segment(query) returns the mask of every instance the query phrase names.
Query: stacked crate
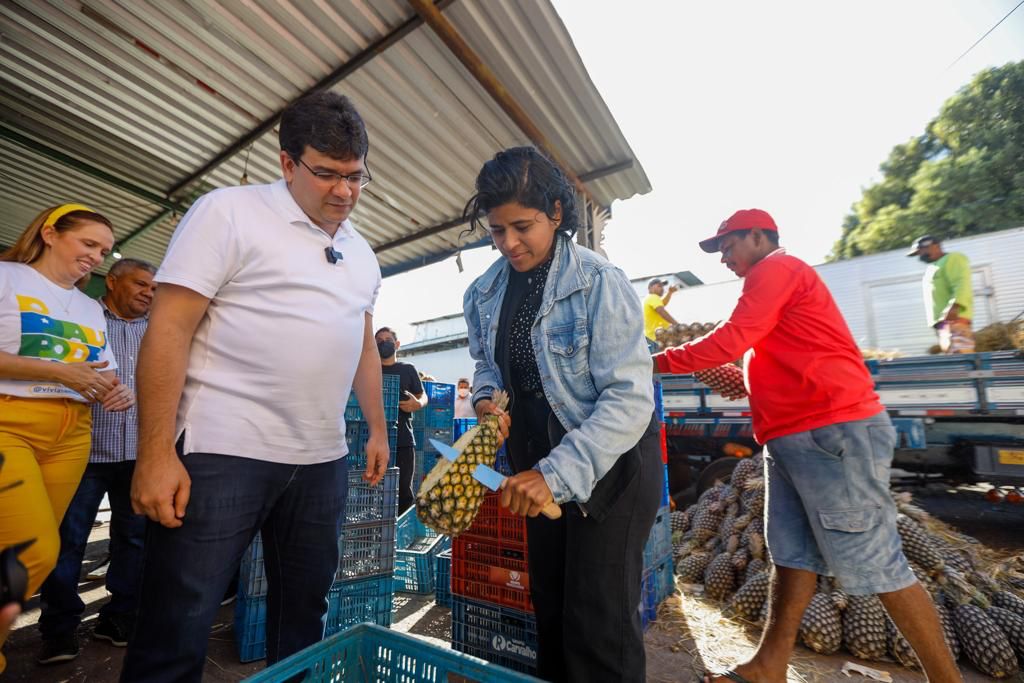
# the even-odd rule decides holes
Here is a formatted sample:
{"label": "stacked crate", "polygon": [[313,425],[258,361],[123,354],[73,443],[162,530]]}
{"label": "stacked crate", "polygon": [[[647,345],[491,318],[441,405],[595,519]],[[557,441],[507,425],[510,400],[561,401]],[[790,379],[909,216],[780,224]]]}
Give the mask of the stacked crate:
{"label": "stacked crate", "polygon": [[395,585],[396,591],[421,594],[430,594],[435,592],[436,584],[437,558],[440,553],[450,548],[451,540],[448,536],[441,535],[424,525],[417,517],[415,507],[411,507],[397,520],[396,535]]}
{"label": "stacked crate", "polygon": [[663,484],[661,494],[661,505],[644,551],[644,566],[640,606],[642,623],[645,629],[655,618],[658,605],[674,591],[674,576],[672,558],[670,508],[667,466],[667,447],[662,387],[660,381],[654,380],[655,412],[660,425],[660,437],[663,468]]}
{"label": "stacked crate", "polygon": [[[394,583],[398,469],[390,466],[379,485],[371,486],[361,478],[366,464],[365,439],[349,439],[347,495],[345,516],[339,541],[339,562],[334,582],[329,591],[325,637],[358,623],[369,621],[384,626],[391,624]],[[240,660],[246,662],[264,658],[266,651],[266,583],[262,537],[258,533],[241,561],[234,629]],[[393,426],[398,416],[398,377],[385,376],[385,418]],[[346,411],[347,435],[364,433],[365,425],[357,405],[351,401]],[[390,433],[388,442],[392,444],[392,464],[394,435]]]}
{"label": "stacked crate", "polygon": [[413,478],[413,491],[417,492],[424,477],[433,467],[439,455],[428,440],[434,439],[450,445],[457,437],[453,432],[455,385],[428,381],[423,383],[424,391],[428,399],[428,404],[423,409],[412,414],[412,425],[416,447],[416,465]]}
{"label": "stacked crate", "polygon": [[456,650],[482,658],[520,672],[531,673],[536,669],[537,636],[536,621],[530,596],[525,519],[512,513],[498,504],[499,493],[487,493],[473,524],[466,532],[453,539],[451,560],[452,644]]}
{"label": "stacked crate", "polygon": [[[350,472],[365,469],[366,463],[365,447],[369,437],[369,430],[354,390],[352,390],[345,410],[346,438],[349,453],[348,460]],[[397,424],[399,416],[400,386],[400,377],[396,375],[383,375],[383,401],[390,453],[389,467],[395,466],[397,447]]]}

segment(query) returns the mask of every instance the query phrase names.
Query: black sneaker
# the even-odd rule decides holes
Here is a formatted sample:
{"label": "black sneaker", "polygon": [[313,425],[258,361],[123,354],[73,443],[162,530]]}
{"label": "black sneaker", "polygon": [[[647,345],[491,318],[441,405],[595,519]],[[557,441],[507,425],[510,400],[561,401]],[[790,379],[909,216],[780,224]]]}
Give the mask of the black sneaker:
{"label": "black sneaker", "polygon": [[117,647],[126,647],[128,642],[129,629],[124,620],[108,617],[98,617],[97,624],[93,633],[94,638],[107,641]]}
{"label": "black sneaker", "polygon": [[42,648],[36,661],[40,664],[51,664],[70,661],[78,657],[80,652],[77,635],[73,633],[65,636],[61,636],[51,639],[43,640]]}

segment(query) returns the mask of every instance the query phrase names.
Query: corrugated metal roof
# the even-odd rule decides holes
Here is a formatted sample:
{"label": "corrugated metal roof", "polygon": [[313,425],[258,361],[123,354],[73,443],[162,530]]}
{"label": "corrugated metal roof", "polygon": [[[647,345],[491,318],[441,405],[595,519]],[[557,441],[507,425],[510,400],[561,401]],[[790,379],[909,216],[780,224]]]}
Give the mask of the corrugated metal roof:
{"label": "corrugated metal roof", "polygon": [[[415,11],[399,0],[311,0],[307,2],[175,0],[158,2],[127,0],[6,0],[0,4],[0,86],[6,94],[0,103],[0,244],[10,244],[41,208],[72,199],[90,204],[113,219],[120,240],[158,217],[158,221],[123,248],[125,254],[159,262],[178,217],[151,197],[148,201],[25,144],[24,137],[161,197],[304,92],[415,18]],[[460,217],[479,166],[501,148],[530,142],[429,28],[421,24],[353,70],[332,88],[351,97],[367,123],[371,144],[369,162],[375,181],[364,191],[353,221],[375,247]],[[628,168],[586,183],[591,193],[603,205],[651,190],[649,182],[588,75],[566,29],[548,0],[457,0],[446,7],[445,14],[578,175],[633,161]],[[277,134],[273,128],[225,160],[175,198],[185,203],[202,190],[239,183],[244,168],[251,182],[269,182],[279,177]],[[460,247],[461,226],[379,252],[382,269],[391,274],[437,259]]]}

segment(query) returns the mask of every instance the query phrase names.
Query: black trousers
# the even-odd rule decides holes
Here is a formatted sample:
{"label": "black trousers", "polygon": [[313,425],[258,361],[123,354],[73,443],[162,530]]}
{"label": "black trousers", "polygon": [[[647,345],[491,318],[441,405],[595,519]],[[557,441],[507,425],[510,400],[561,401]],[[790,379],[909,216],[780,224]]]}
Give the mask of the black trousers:
{"label": "black trousers", "polygon": [[527,519],[530,583],[538,630],[538,677],[552,682],[591,683],[644,682],[646,677],[644,643],[639,611],[643,565],[643,550],[659,508],[664,475],[657,432],[649,430],[635,447],[621,457],[637,459],[627,467],[618,467],[605,476],[614,477],[628,470],[629,476],[619,477],[614,491],[604,490],[604,508],[599,515],[587,514],[575,502],[562,505],[563,517],[554,521],[542,516]]}
{"label": "black trousers", "polygon": [[415,470],[415,446],[398,446],[396,453],[396,463],[399,469],[398,496],[398,515],[400,515],[413,505],[415,498],[412,483]]}

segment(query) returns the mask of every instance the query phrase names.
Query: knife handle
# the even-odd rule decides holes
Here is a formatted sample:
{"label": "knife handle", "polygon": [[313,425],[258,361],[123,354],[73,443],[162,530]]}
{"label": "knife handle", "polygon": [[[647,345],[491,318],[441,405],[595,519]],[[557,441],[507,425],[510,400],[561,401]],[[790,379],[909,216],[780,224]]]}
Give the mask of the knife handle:
{"label": "knife handle", "polygon": [[558,519],[562,516],[562,512],[560,506],[552,501],[542,508],[541,513],[550,519],[554,520]]}

